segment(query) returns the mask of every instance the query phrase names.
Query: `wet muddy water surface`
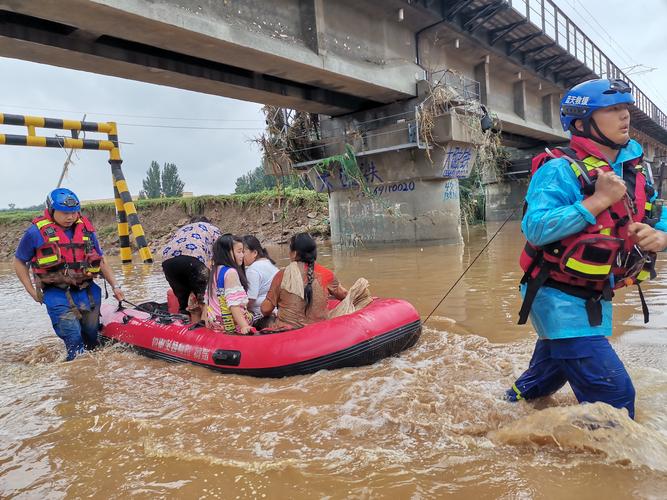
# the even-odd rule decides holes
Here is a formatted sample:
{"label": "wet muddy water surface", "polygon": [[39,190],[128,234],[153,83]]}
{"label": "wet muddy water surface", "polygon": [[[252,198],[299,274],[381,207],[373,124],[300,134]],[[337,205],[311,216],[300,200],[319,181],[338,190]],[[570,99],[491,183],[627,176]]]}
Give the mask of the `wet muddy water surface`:
{"label": "wet muddy water surface", "polygon": [[[603,404],[578,406],[569,386],[542,402],[510,404],[499,397],[528,364],[535,338],[531,326],[516,326],[521,275],[517,262],[523,241],[517,224],[507,225],[429,320],[417,345],[401,355],[369,366],[280,379],[262,379],[220,374],[201,367],[149,359],[117,344],[65,364],[62,343],[53,333],[45,310],[30,299],[14,275],[10,263],[0,263],[0,332],[5,345],[0,352],[0,498],[161,498],[430,498],[448,495],[464,498],[664,498],[667,487],[667,256],[658,265],[666,273],[644,289],[651,308],[651,322],[644,326],[637,292],[618,293],[613,342],[633,377],[637,392],[637,422]],[[425,317],[499,226],[471,228],[465,245],[418,245],[344,250],[321,246],[319,262],[333,268],[345,285],[362,275],[370,280],[374,295],[406,298]],[[131,301],[162,300],[166,289],[159,264],[123,266],[111,260]],[[273,248],[274,255],[285,265],[286,249]]]}

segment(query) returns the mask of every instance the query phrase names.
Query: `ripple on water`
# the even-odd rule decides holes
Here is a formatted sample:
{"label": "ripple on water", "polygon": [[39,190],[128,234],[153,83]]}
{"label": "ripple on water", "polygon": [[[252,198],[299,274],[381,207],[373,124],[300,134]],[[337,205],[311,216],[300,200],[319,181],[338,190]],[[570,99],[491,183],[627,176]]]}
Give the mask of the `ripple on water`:
{"label": "ripple on water", "polygon": [[[148,359],[116,344],[68,363],[61,362],[63,351],[41,308],[26,301],[15,281],[5,279],[17,295],[15,304],[0,303],[0,320],[16,325],[15,333],[0,354],[0,375],[4,383],[0,398],[0,496],[166,496],[257,497],[287,490],[293,498],[320,496],[359,498],[380,496],[428,498],[454,493],[490,498],[550,495],[645,496],[667,489],[664,478],[667,388],[664,358],[667,348],[659,340],[660,310],[654,330],[646,329],[635,316],[638,305],[632,297],[623,300],[617,322],[628,333],[615,343],[637,386],[637,423],[605,405],[578,406],[568,387],[542,402],[511,404],[500,399],[503,392],[527,365],[534,344],[528,328],[519,331],[511,324],[517,298],[514,274],[492,267],[505,261],[495,256],[465,278],[472,285],[463,284],[433,316],[419,343],[406,353],[370,366],[275,380],[222,375],[203,368]],[[398,257],[373,255],[380,274],[385,266],[394,271],[375,276],[374,292],[385,296],[402,289],[415,296],[422,313],[428,313],[452,275],[451,269],[441,276],[444,282],[432,287],[432,273],[452,249],[440,247],[423,251],[411,262],[409,250],[396,249]],[[158,267],[124,269],[125,287],[141,298],[161,297],[165,288]],[[431,287],[427,302],[403,276],[406,269]],[[353,254],[343,262],[344,273],[360,272]],[[652,291],[652,297],[659,302],[664,292]],[[31,314],[16,315],[17,307]],[[453,265],[466,264],[454,257]],[[493,275],[493,287],[486,286]]]}

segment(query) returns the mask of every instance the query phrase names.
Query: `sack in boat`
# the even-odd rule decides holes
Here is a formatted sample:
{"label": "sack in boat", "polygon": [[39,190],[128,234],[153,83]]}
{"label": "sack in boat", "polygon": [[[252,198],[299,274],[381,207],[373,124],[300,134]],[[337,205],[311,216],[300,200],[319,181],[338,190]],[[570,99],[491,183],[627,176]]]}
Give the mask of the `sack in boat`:
{"label": "sack in boat", "polygon": [[370,293],[368,280],[364,278],[359,278],[352,286],[349,290],[346,298],[337,305],[329,314],[329,319],[352,313],[365,307],[370,304],[373,300],[371,293]]}

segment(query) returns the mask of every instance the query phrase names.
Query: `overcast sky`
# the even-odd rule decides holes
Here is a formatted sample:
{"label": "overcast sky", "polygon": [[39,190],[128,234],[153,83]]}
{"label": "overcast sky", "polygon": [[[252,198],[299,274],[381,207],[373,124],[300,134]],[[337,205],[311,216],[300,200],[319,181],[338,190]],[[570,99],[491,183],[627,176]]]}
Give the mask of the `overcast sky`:
{"label": "overcast sky", "polygon": [[[141,189],[141,182],[151,161],[176,163],[187,190],[199,195],[233,192],[236,177],[260,165],[260,151],[247,141],[261,132],[263,121],[260,105],[165,87],[9,59],[0,58],[0,112],[77,119],[85,113],[90,121],[117,120],[124,171],[133,195]],[[630,7],[627,0],[557,0],[556,2],[614,62],[623,67],[639,64],[658,68],[653,72],[630,77],[663,111],[667,112],[667,36],[664,26],[667,15],[667,0],[643,0]],[[0,207],[5,208],[10,203],[25,206],[40,203],[57,181],[66,155],[63,150],[0,146],[0,168],[3,176],[0,185]],[[113,196],[106,152],[80,151],[64,185],[73,189],[84,199],[107,198]],[[174,129],[130,126],[130,124],[229,128],[233,130]],[[0,126],[0,133],[24,134],[25,128]],[[166,117],[179,117],[183,120],[171,120]]]}
{"label": "overcast sky", "polygon": [[[264,123],[260,105],[231,99],[16,60],[0,58],[0,112],[74,119],[81,119],[86,112],[88,121],[118,121],[124,172],[132,194],[138,194],[151,161],[176,163],[186,191],[193,191],[196,195],[234,192],[236,177],[260,165],[260,152],[247,141],[262,132]],[[65,150],[55,149],[0,146],[0,169],[2,176],[0,187],[0,208],[6,208],[10,202],[22,207],[43,202],[47,192],[57,184],[66,156]],[[64,186],[72,189],[83,199],[97,199],[114,197],[107,153],[102,151],[79,151]],[[228,128],[232,130],[175,129],[131,126],[127,124],[144,124],[171,126]],[[25,127],[0,126],[0,133],[25,134]],[[41,129],[40,136],[62,132]],[[176,120],[148,117],[180,117],[188,120]],[[104,138],[99,135],[88,134],[87,138]],[[209,118],[217,121],[201,121]]]}

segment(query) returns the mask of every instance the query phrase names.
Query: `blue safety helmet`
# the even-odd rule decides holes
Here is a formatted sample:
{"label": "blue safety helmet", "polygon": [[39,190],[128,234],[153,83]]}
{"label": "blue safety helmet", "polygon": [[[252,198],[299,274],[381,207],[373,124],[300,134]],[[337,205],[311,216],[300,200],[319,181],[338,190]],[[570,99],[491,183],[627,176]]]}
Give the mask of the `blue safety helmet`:
{"label": "blue safety helmet", "polygon": [[48,210],[56,210],[64,212],[80,212],[80,202],[75,193],[68,189],[64,188],[56,188],[47,195],[46,202],[46,206]]}
{"label": "blue safety helmet", "polygon": [[[634,104],[634,99],[631,88],[625,81],[617,79],[593,79],[579,84],[570,89],[564,96],[561,102],[560,115],[563,131],[570,131],[572,134],[591,138],[591,124],[601,137],[602,143],[615,148],[619,148],[625,146],[614,143],[601,134],[591,116],[594,111],[619,104]],[[583,132],[577,130],[572,123],[576,120],[582,120],[584,127]],[[593,139],[599,141],[598,137]]]}

